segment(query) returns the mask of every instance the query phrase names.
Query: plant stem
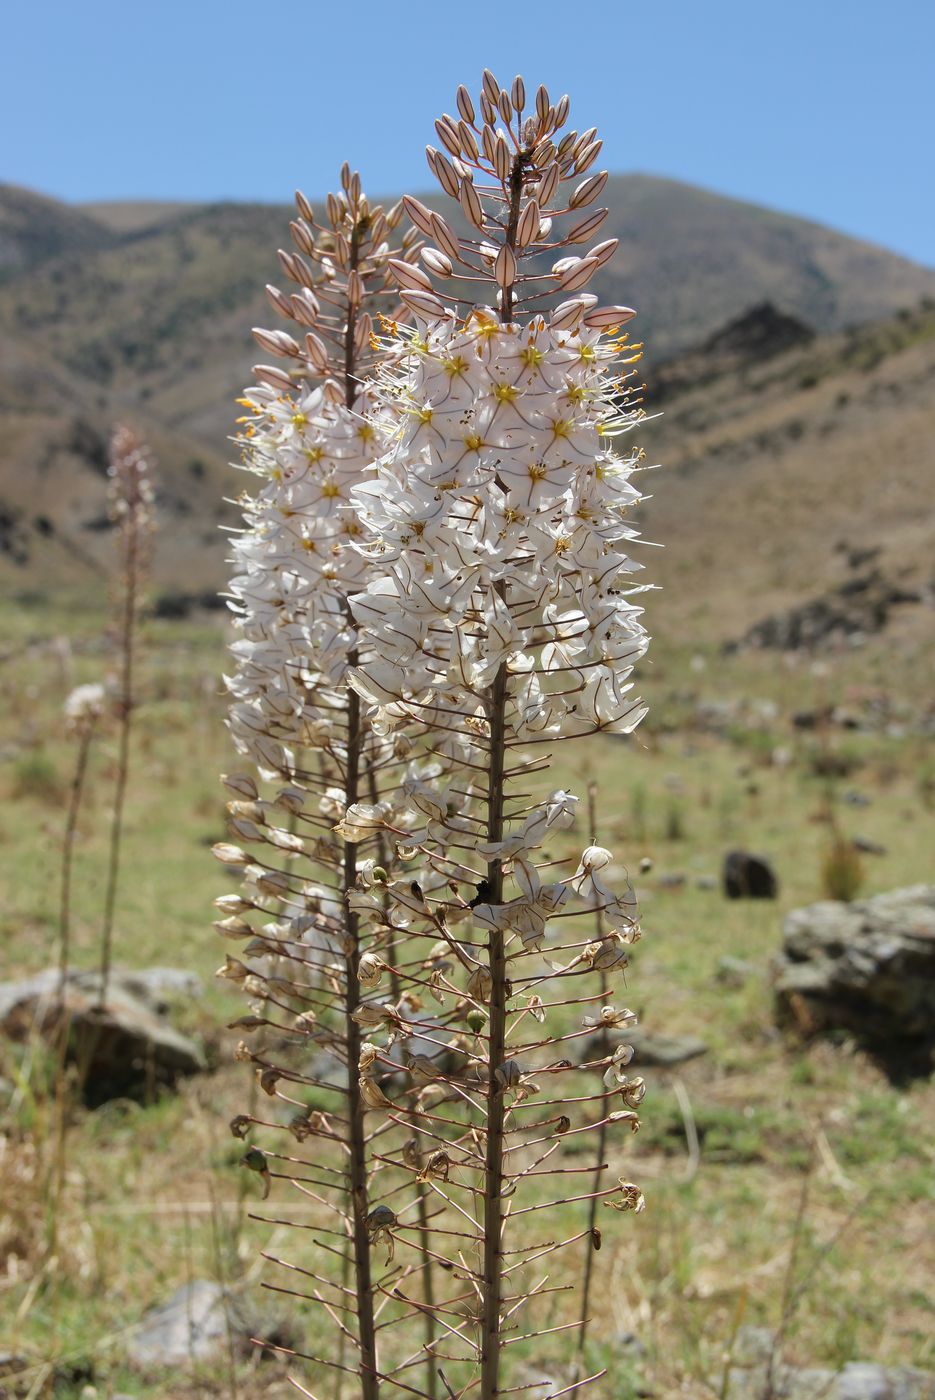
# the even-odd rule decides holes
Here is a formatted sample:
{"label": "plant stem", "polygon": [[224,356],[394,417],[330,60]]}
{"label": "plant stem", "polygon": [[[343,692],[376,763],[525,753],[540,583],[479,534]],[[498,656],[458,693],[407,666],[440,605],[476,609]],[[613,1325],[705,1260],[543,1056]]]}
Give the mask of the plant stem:
{"label": "plant stem", "polygon": [[[491,978],[488,1051],[489,1057],[486,1097],[486,1152],[485,1159],[481,1366],[480,1400],[496,1400],[499,1390],[503,1206],[502,1190],[505,1104],[503,1091],[496,1075],[505,1058],[507,1007],[506,961],[503,930],[492,926],[488,942],[488,968]],[[487,799],[487,841],[498,844],[503,836],[506,705],[508,690],[507,663],[501,663],[489,693],[487,710],[490,729],[490,762]],[[514,250],[523,188],[524,156],[519,151],[513,159],[509,181],[510,205],[505,244]],[[503,864],[498,856],[487,864],[488,899],[493,906],[503,902]],[[502,289],[500,318],[503,325],[510,322],[513,309],[512,286]],[[496,589],[502,598],[506,589],[499,583]]]}
{"label": "plant stem", "polygon": [[[585,1241],[586,1250],[582,1294],[581,1320],[578,1341],[579,1373],[583,1359],[589,1320],[590,1298],[595,1250],[593,1242],[593,1233],[596,1227],[598,1200],[598,1194],[601,1188],[602,1167],[605,1157],[607,1138],[607,1105],[612,1095],[608,1093],[601,1106],[601,1121],[598,1132],[593,1183],[593,1194],[589,1203],[588,1224],[588,1236]],[[597,785],[592,779],[587,788],[590,837],[591,844],[597,845]],[[604,931],[601,911],[598,907],[595,911],[595,936],[600,942]],[[602,1005],[608,994],[608,980],[606,972],[601,972],[601,989]],[[577,1394],[577,1387],[571,1394]]]}
{"label": "plant stem", "polygon": [[108,870],[101,944],[100,985],[99,1005],[105,1008],[111,971],[113,928],[121,848],[124,809],[129,763],[129,747],[133,701],[134,632],[137,613],[138,575],[139,525],[132,517],[127,524],[124,603],[120,636],[122,655],[121,686],[119,717],[118,761],[111,828]]}
{"label": "plant stem", "polygon": [[[362,1031],[352,1016],[360,1004],[358,973],[360,954],[358,916],[347,907],[347,894],[355,887],[357,872],[357,844],[344,842],[343,865],[346,929],[349,946],[345,982],[345,1029],[347,1049],[349,1157],[353,1243],[359,1342],[361,1391],[362,1400],[378,1400],[379,1391],[370,1253],[364,1111],[359,1085],[359,1064]],[[358,801],[363,732],[358,694],[348,687],[345,801],[349,806]],[[352,408],[358,386],[353,374],[356,306],[349,302],[345,336],[344,383],[346,407]],[[350,266],[357,270],[360,226],[355,225],[351,242]],[[349,665],[356,665],[356,651],[349,653]]]}
{"label": "plant stem", "polygon": [[60,894],[58,979],[58,1023],[55,1068],[55,1152],[52,1181],[50,1185],[46,1253],[49,1259],[57,1252],[59,1214],[64,1193],[66,1157],[67,1121],[67,1101],[65,1072],[69,1035],[69,1024],[65,996],[71,941],[71,885],[74,845],[91,745],[97,718],[92,715],[82,727],[71,788],[63,840]]}
{"label": "plant stem", "polygon": [[[502,1188],[505,1105],[503,1091],[495,1075],[505,1056],[507,981],[503,930],[492,926],[488,942],[488,966],[491,977],[489,1020],[489,1059],[486,1098],[486,1151],[485,1166],[481,1400],[495,1400],[499,1393],[500,1315],[502,1272]],[[488,794],[488,842],[501,842],[503,830],[505,745],[505,715],[507,692],[507,665],[501,664],[491,690],[488,709],[490,728],[490,764]],[[497,905],[503,901],[502,861],[498,857],[489,862],[487,874],[490,904]]]}

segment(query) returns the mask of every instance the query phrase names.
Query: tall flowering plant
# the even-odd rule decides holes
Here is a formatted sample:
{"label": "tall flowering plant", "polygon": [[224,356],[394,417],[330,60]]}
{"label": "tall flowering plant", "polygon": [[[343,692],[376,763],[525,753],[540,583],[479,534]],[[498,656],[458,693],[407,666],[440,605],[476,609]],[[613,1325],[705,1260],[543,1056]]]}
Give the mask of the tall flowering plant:
{"label": "tall flowering plant", "polygon": [[[553,103],[543,87],[529,105],[521,78],[507,91],[486,71],[477,109],[465,88],[436,126],[443,149],[428,148],[429,167],[458,208],[450,221],[413,198],[406,211],[427,240],[419,266],[394,259],[390,265],[415,325],[398,328],[378,381],[376,421],[389,444],[376,474],[351,492],[369,539],[361,548],[373,567],[368,587],[350,599],[352,612],[369,645],[349,677],[380,735],[406,735],[418,754],[401,781],[402,814],[371,803],[352,804],[336,829],[347,842],[383,838],[419,867],[352,901],[371,929],[405,929],[405,974],[420,974],[437,1003],[433,1050],[411,1066],[421,1083],[419,1135],[439,1159],[434,1189],[456,1215],[442,1315],[460,1319],[445,1329],[449,1394],[499,1396],[504,1347],[537,1335],[525,1307],[546,1285],[528,1272],[534,1260],[599,1232],[575,1230],[548,1242],[520,1228],[522,1216],[595,1195],[616,1208],[642,1210],[643,1195],[627,1180],[577,1193],[567,1185],[582,1168],[557,1166],[563,1137],[612,1124],[635,1128],[644,1084],[625,1069],[633,1052],[625,1044],[583,1066],[590,1080],[581,1091],[570,1049],[591,1031],[633,1024],[628,1008],[604,1004],[605,977],[623,972],[639,929],[633,893],[609,880],[610,852],[591,844],[565,874],[543,851],[557,831],[574,823],[577,797],[562,789],[531,796],[530,779],[548,774],[555,743],[573,735],[631,732],[646,711],[631,692],[630,669],[647,647],[629,553],[640,451],[622,445],[641,415],[632,374],[639,352],[621,331],[634,311],[600,304],[587,283],[616,250],[616,239],[594,240],[607,211],[595,207],[608,175],[591,172],[602,146],[594,131],[567,131],[568,99]],[[392,1072],[392,1054],[375,1043],[374,1062],[382,1074]]]}
{"label": "tall flowering plant", "polygon": [[[602,147],[594,132],[567,131],[568,100],[501,87],[487,71],[477,106],[461,87],[455,116],[442,116],[428,163],[455,207],[447,217],[410,197],[403,204],[415,228],[394,252],[385,237],[401,214],[370,211],[349,171],[322,227],[300,197],[294,252],[280,257],[299,293],[269,292],[275,306],[308,333],[256,332],[286,367],[262,366],[244,400],[243,463],[259,482],[234,549],[239,571],[230,588],[239,625],[230,722],[235,741],[273,793],[263,797],[254,774],[229,776],[231,836],[217,854],[246,877],[241,893],[222,897],[220,931],[245,945],[222,969],[252,997],[241,1050],[275,1107],[235,1118],[237,1136],[284,1127],[299,1146],[251,1145],[244,1160],[265,1182],[292,1181],[310,1206],[311,1252],[289,1261],[295,1292],[322,1305],[332,1324],[303,1355],[336,1371],[339,1395],[502,1396],[506,1348],[538,1335],[529,1305],[564,1286],[533,1274],[533,1263],[557,1251],[600,1247],[595,1203],[641,1211],[641,1191],[623,1178],[607,1186],[603,1147],[614,1129],[635,1127],[644,1084],[627,1070],[632,1050],[607,1038],[636,1019],[607,995],[640,931],[632,890],[611,880],[611,854],[594,841],[567,863],[550,855],[557,832],[576,824],[576,796],[547,782],[555,743],[582,734],[630,732],[644,715],[628,677],[647,644],[629,551],[640,454],[621,445],[640,415],[627,308],[602,305],[586,286],[617,246],[596,236],[607,211],[595,207],[608,176],[591,172]],[[565,1137],[592,1134],[597,1165],[558,1165]],[[564,1229],[538,1213],[582,1201],[586,1218]],[[322,1050],[339,1064],[337,1078],[319,1067]]]}
{"label": "tall flowering plant", "polygon": [[[322,220],[300,194],[291,230],[296,251],[279,253],[281,265],[296,292],[267,287],[270,302],[300,331],[256,329],[259,345],[285,363],[255,367],[257,383],[243,394],[239,437],[243,466],[257,486],[242,498],[245,528],[235,537],[230,595],[237,626],[228,723],[236,746],[255,770],[226,776],[231,841],[214,848],[221,862],[244,871],[241,892],[219,898],[219,933],[244,944],[239,957],[227,956],[220,975],[244,985],[252,1010],[235,1024],[252,1038],[241,1042],[237,1056],[254,1064],[259,1087],[275,1102],[271,1114],[240,1114],[230,1126],[243,1139],[257,1126],[286,1132],[294,1145],[272,1151],[252,1145],[243,1160],[263,1177],[267,1193],[275,1176],[287,1179],[329,1214],[321,1251],[338,1263],[331,1274],[319,1265],[313,1295],[333,1321],[338,1347],[318,1352],[339,1373],[358,1373],[365,1400],[379,1395],[376,1308],[370,1253],[381,1224],[371,1205],[371,1177],[378,1166],[364,1117],[378,1090],[359,1072],[363,1054],[361,991],[378,983],[385,969],[383,931],[363,935],[347,895],[373,880],[355,845],[334,835],[335,820],[362,795],[377,801],[405,746],[378,735],[362,716],[358,695],[344,681],[365,648],[350,613],[347,596],[368,582],[370,562],[351,547],[361,530],[349,507],[351,489],[371,478],[381,445],[369,382],[378,356],[373,317],[397,307],[390,262],[414,256],[421,241],[412,229],[394,246],[403,210],[372,207],[361,190],[360,177],[344,166],[341,192],[329,196]],[[417,1251],[424,1257],[429,1234],[424,1199],[416,1213]],[[434,1319],[427,1313],[426,1343],[434,1337]],[[297,1276],[306,1272],[292,1261],[280,1261]]]}

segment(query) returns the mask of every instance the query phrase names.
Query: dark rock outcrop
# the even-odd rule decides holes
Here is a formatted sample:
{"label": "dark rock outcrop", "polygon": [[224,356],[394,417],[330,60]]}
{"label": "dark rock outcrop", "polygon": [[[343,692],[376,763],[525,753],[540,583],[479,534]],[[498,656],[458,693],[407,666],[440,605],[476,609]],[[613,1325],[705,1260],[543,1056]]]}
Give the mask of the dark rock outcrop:
{"label": "dark rock outcrop", "polygon": [[779,1019],[810,1035],[838,1029],[846,1030],[896,1074],[924,1071],[935,1052],[935,886],[917,885],[848,904],[826,901],[790,912],[785,922],[782,954],[777,971],[775,994]]}
{"label": "dark rock outcrop", "polygon": [[767,860],[763,857],[737,850],[728,853],[724,858],[722,880],[725,895],[731,899],[751,898],[756,899],[776,899],[778,891],[778,883],[775,873]]}
{"label": "dark rock outcrop", "polygon": [[100,1005],[101,981],[98,972],[69,972],[61,997],[58,970],[51,969],[19,981],[0,984],[0,1030],[14,1040],[24,1040],[37,1031],[53,1045],[65,1029],[68,1059],[81,1067],[84,1098],[92,1106],[116,1097],[136,1097],[158,1087],[172,1086],[178,1078],[206,1069],[201,1048],[171,1025],[165,1016],[170,1001],[180,996],[190,998],[200,990],[197,978],[189,973],[165,967],[132,972],[114,972],[110,979],[105,1007]]}

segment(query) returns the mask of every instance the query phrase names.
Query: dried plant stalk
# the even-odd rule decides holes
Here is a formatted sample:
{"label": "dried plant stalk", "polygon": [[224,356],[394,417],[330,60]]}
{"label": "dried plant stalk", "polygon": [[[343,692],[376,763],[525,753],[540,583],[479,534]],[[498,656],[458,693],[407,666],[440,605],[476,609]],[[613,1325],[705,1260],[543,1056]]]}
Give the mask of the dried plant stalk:
{"label": "dried plant stalk", "polygon": [[118,723],[118,749],[101,938],[100,1005],[106,1006],[112,959],[113,930],[119,874],[125,800],[129,769],[129,753],[134,704],[134,670],[136,639],[142,590],[151,556],[152,535],[155,529],[151,467],[147,448],[131,429],[120,425],[113,434],[110,459],[110,516],[117,530],[121,597],[118,634],[120,657],[119,691],[116,704]]}

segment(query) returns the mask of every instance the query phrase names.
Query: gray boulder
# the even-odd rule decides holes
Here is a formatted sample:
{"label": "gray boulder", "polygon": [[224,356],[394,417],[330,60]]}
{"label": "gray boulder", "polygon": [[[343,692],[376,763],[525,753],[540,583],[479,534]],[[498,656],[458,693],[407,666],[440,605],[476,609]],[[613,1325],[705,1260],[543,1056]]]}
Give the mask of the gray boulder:
{"label": "gray boulder", "polygon": [[922,1052],[923,1061],[935,1047],[935,886],[917,885],[848,904],[826,901],[790,912],[784,924],[782,954],[776,970],[775,992],[778,1017],[809,1035],[839,1028],[850,1031],[869,1049],[890,1057]]}
{"label": "gray boulder", "polygon": [[766,1395],[778,1400],[935,1400],[935,1378],[932,1374],[905,1367],[886,1368],[872,1363],[849,1363],[838,1372],[823,1368],[798,1367],[775,1363],[770,1377],[766,1364],[748,1368],[735,1367],[731,1369],[726,1394],[728,1400],[762,1400]]}
{"label": "gray boulder", "polygon": [[128,1358],[133,1365],[145,1370],[226,1359],[232,1346],[236,1355],[247,1356],[251,1350],[251,1328],[237,1299],[220,1285],[212,1281],[196,1280],[181,1287],[165,1302],[147,1312],[128,1342]]}
{"label": "gray boulder", "polygon": [[773,1400],[935,1400],[935,1375],[906,1367],[886,1368],[874,1363],[852,1362],[837,1371],[824,1368],[791,1366],[782,1361],[776,1332],[767,1327],[748,1325],[739,1329],[733,1349],[733,1364],[729,1373],[726,1394],[727,1400],[762,1400],[768,1396]]}
{"label": "gray boulder", "polygon": [[163,968],[129,973],[114,970],[110,978],[105,1006],[101,1006],[101,980],[98,972],[68,972],[62,993],[58,971],[52,968],[26,979],[0,984],[0,1031],[19,1042],[38,1031],[49,1043],[56,1044],[66,1022],[68,1060],[83,1067],[84,1095],[94,1105],[115,1097],[135,1096],[155,1086],[172,1085],[179,1077],[203,1071],[207,1065],[200,1047],[172,1026],[165,1016],[170,995],[190,997],[201,988],[191,974]]}

